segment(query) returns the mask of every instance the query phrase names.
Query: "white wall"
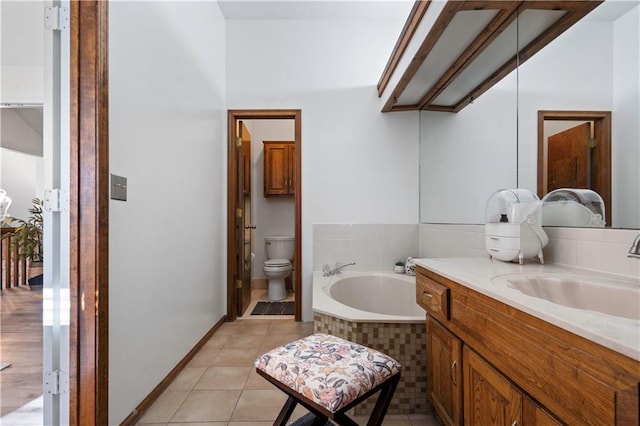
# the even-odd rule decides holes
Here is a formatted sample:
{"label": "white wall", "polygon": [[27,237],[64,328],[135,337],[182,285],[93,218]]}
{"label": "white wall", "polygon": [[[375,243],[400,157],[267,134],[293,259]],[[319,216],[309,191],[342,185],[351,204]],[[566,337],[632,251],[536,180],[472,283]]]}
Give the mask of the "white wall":
{"label": "white wall", "polygon": [[515,73],[511,73],[474,102],[458,113],[424,111],[420,113],[420,222],[441,223],[484,223],[486,201],[498,189],[516,187],[517,144],[516,83]]}
{"label": "white wall", "polygon": [[42,103],[44,94],[44,3],[40,1],[4,1],[0,2],[0,103]]}
{"label": "white wall", "polygon": [[252,251],[256,256],[252,266],[252,279],[265,279],[263,264],[266,259],[265,236],[270,235],[295,235],[295,208],[293,196],[279,197],[264,197],[264,170],[263,166],[264,156],[264,150],[263,141],[293,141],[295,137],[294,120],[247,120],[245,122],[252,136],[252,146],[251,161],[252,165],[251,184],[252,224],[257,225],[252,237],[253,246]]}
{"label": "white wall", "polygon": [[376,85],[404,22],[404,18],[395,21],[321,20],[231,20],[227,22],[227,107],[233,109],[247,108],[251,109],[300,108],[302,112],[302,293],[303,320],[311,321],[312,223],[416,223],[418,218],[418,126],[417,113],[381,114],[382,101],[377,98]]}
{"label": "white wall", "polygon": [[13,217],[25,220],[29,215],[28,210],[32,205],[32,199],[36,197],[43,198],[42,175],[42,171],[44,166],[42,157],[23,153],[4,148],[0,148],[0,187],[6,191],[8,196],[12,199],[12,203],[9,209],[9,215]]}
{"label": "white wall", "polygon": [[110,161],[111,172],[128,178],[128,201],[110,201],[109,304],[109,424],[118,424],[132,411],[226,312],[226,214],[226,153],[225,68],[225,23],[216,2],[175,2],[111,2],[109,11]]}

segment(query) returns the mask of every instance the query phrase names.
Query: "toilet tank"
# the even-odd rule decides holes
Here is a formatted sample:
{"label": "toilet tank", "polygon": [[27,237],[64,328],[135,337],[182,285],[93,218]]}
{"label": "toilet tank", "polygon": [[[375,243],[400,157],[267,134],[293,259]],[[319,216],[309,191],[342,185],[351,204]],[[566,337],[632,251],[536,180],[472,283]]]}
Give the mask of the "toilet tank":
{"label": "toilet tank", "polygon": [[295,240],[293,236],[266,236],[265,239],[266,251],[267,259],[283,259],[292,260],[294,255]]}

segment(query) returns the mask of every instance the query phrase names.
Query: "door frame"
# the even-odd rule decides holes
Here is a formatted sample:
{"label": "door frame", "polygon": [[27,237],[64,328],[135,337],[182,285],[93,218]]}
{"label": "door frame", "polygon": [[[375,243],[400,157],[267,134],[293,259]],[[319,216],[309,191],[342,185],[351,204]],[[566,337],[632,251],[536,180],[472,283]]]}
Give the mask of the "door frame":
{"label": "door frame", "polygon": [[[597,190],[605,205],[605,214],[608,219],[606,226],[611,228],[612,218],[612,170],[611,166],[612,136],[612,115],[611,111],[587,111],[565,110],[538,110],[538,137],[537,186],[537,194],[541,200],[545,194],[545,190],[543,181],[545,156],[544,149],[544,121],[590,121],[594,122],[594,129],[595,139],[601,142],[595,156],[599,168],[600,178],[595,183]],[[602,178],[606,175],[607,179]]]}
{"label": "door frame", "polygon": [[295,251],[293,268],[297,275],[294,283],[295,301],[295,321],[301,321],[302,316],[301,307],[302,296],[301,291],[302,272],[301,267],[302,263],[301,198],[301,109],[256,109],[254,110],[228,110],[227,137],[228,141],[228,156],[227,167],[228,171],[227,190],[227,315],[227,321],[235,321],[238,317],[234,276],[235,266],[235,259],[236,243],[234,237],[234,221],[235,215],[233,197],[237,189],[236,168],[236,153],[234,129],[236,121],[241,120],[272,119],[294,119],[295,161],[295,180],[296,184],[294,197],[295,219],[294,231],[295,237]]}
{"label": "door frame", "polygon": [[70,2],[70,179],[69,198],[70,220],[70,272],[69,276],[70,302],[69,425],[108,425],[108,271],[109,185],[108,88],[108,1],[86,0]]}

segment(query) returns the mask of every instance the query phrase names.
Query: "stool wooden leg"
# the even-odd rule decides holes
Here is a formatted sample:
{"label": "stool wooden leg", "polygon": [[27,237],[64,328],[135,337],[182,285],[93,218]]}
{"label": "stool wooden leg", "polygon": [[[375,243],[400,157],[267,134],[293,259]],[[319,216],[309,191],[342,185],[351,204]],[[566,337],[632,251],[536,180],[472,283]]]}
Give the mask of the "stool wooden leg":
{"label": "stool wooden leg", "polygon": [[297,400],[293,397],[289,396],[288,400],[286,401],[279,414],[277,418],[274,422],[274,426],[286,426],[286,424],[294,410],[297,404]]}
{"label": "stool wooden leg", "polygon": [[358,426],[358,424],[344,413],[338,413],[334,416],[333,420],[341,426]]}
{"label": "stool wooden leg", "polygon": [[391,401],[400,378],[400,374],[398,374],[389,380],[387,385],[384,386],[381,390],[373,410],[368,421],[367,426],[380,426],[386,414],[388,408]]}

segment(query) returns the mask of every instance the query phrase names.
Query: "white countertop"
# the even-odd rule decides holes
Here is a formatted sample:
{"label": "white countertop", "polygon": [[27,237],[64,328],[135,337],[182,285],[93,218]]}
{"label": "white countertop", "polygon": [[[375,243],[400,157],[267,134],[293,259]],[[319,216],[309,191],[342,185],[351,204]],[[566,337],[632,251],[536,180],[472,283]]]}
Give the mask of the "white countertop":
{"label": "white countertop", "polygon": [[596,272],[582,269],[556,265],[542,265],[538,263],[530,263],[521,265],[483,258],[443,258],[439,259],[413,259],[417,264],[465,286],[575,334],[581,336],[634,359],[640,361],[640,318],[634,319],[623,318],[587,310],[571,308],[539,298],[526,295],[518,290],[503,284],[497,284],[491,279],[499,275],[519,273],[527,274],[554,273],[570,274],[622,281],[629,285],[640,287],[640,279]]}

